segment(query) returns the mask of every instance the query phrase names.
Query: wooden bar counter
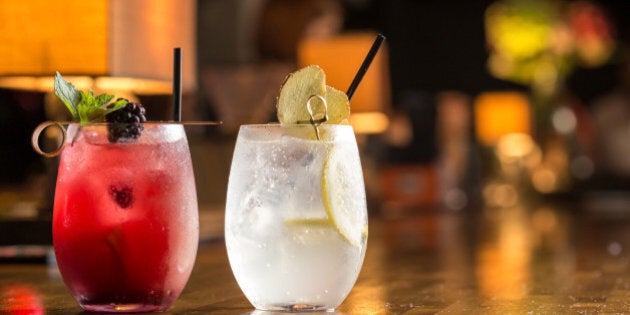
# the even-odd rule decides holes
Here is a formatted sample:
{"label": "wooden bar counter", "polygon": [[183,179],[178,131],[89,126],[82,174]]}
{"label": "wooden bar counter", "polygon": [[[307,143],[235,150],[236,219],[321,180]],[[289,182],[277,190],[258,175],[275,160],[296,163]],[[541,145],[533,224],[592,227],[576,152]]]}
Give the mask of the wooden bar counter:
{"label": "wooden bar counter", "polygon": [[[370,233],[365,261],[357,283],[348,297],[335,314],[630,314],[630,208],[620,211],[589,211],[567,206],[516,207],[452,212],[418,209],[411,214],[407,213],[393,216],[375,215],[370,219]],[[166,314],[278,314],[271,312],[255,311],[242,294],[231,272],[222,238],[201,242],[195,268],[186,289]],[[42,263],[2,263],[0,267],[0,314],[78,314],[83,312],[67,291],[55,268]]]}

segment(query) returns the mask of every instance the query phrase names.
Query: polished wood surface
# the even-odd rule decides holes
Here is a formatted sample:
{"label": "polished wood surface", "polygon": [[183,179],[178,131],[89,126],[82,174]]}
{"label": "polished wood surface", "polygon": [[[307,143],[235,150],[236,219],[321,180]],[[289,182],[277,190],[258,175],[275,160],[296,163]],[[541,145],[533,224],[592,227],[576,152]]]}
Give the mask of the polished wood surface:
{"label": "polished wood surface", "polygon": [[[417,209],[386,218],[380,214],[371,218],[368,248],[364,264],[356,285],[346,300],[337,310],[338,314],[630,314],[630,208],[623,211],[584,211],[574,207],[539,206],[488,209],[477,211],[446,212]],[[231,273],[223,240],[217,239],[201,243],[196,265],[185,292],[165,314],[275,314],[255,311],[242,294]],[[83,312],[66,290],[55,269],[42,264],[0,264],[0,314],[77,314]],[[34,312],[20,312],[30,309]]]}

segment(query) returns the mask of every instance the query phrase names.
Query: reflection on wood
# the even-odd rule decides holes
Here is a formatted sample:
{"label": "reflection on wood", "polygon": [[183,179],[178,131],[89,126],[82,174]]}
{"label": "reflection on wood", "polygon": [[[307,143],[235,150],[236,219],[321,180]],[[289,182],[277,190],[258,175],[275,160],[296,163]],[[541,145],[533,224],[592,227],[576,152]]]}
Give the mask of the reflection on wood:
{"label": "reflection on wood", "polygon": [[[630,309],[630,217],[627,213],[593,212],[579,210],[574,206],[560,208],[551,206],[535,207],[514,206],[509,208],[484,209],[477,214],[458,212],[407,211],[416,215],[384,219],[376,217],[371,219],[366,259],[356,285],[346,300],[334,314],[431,314],[441,312],[449,314],[526,314],[625,313]],[[190,282],[180,298],[166,314],[275,314],[255,311],[242,294],[232,275],[223,241],[214,239],[202,243]],[[0,264],[0,314],[21,306],[7,296],[15,286],[26,288],[41,300],[46,314],[74,314],[82,312],[64,286],[60,278],[47,270],[47,266],[32,264]]]}

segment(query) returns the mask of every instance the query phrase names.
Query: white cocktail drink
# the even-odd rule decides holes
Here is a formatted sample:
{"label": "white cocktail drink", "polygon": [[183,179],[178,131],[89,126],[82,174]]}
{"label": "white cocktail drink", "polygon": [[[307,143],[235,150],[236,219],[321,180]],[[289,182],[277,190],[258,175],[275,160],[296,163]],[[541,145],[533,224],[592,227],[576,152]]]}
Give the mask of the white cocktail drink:
{"label": "white cocktail drink", "polygon": [[317,139],[312,125],[243,125],[239,132],[232,163],[227,194],[225,236],[231,267],[243,292],[256,308],[266,310],[331,310],[338,306],[347,296],[357,279],[365,254],[367,238],[367,213],[363,176],[357,146],[352,127],[348,125],[322,125],[318,127],[319,139]]}

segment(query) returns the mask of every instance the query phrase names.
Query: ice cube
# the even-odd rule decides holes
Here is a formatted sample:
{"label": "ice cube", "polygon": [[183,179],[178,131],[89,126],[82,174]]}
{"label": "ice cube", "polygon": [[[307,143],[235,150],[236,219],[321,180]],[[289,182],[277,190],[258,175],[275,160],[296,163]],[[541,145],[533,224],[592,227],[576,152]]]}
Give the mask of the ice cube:
{"label": "ice cube", "polygon": [[236,224],[234,224],[235,231],[249,231],[243,235],[249,235],[252,241],[258,242],[263,237],[268,237],[270,233],[277,231],[282,220],[278,215],[278,205],[274,205],[277,201],[260,191],[247,191],[238,208],[238,212],[234,216]]}
{"label": "ice cube", "polygon": [[175,124],[145,124],[141,140],[143,143],[147,144],[170,143],[178,141],[185,137],[185,132],[182,126]]}
{"label": "ice cube", "polygon": [[[105,125],[97,125],[95,126],[86,126],[80,127],[81,129],[77,131],[79,133],[79,137],[83,138],[85,142],[94,145],[108,144],[107,133],[107,129]],[[71,142],[76,140],[73,135],[70,140]]]}

